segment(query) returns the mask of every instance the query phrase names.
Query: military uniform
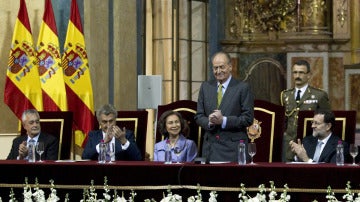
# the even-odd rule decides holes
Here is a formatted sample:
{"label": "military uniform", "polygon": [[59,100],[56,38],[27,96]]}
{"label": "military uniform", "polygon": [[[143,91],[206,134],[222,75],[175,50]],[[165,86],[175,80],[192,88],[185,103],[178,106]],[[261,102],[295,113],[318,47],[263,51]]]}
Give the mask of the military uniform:
{"label": "military uniform", "polygon": [[294,158],[294,154],[291,150],[291,147],[289,145],[290,140],[296,140],[297,136],[297,124],[298,112],[301,110],[309,110],[313,111],[317,109],[326,109],[330,110],[330,105],[328,96],[326,92],[320,89],[315,88],[310,86],[308,86],[300,100],[297,102],[295,99],[295,93],[296,89],[294,88],[285,90],[281,92],[281,105],[285,107],[285,118],[286,122],[285,126],[284,143],[283,147],[284,161],[292,161]]}

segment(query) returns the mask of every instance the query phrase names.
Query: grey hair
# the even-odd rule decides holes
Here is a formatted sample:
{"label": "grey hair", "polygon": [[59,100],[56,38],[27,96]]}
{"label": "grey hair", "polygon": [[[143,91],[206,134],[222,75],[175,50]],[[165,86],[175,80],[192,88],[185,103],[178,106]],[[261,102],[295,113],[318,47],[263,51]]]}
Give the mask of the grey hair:
{"label": "grey hair", "polygon": [[224,55],[226,57],[227,63],[227,64],[231,64],[231,58],[229,54],[229,53],[222,51],[220,51],[216,53],[211,57],[211,63],[213,61],[216,56],[220,55]]}
{"label": "grey hair", "polygon": [[27,117],[27,115],[31,114],[35,114],[39,119],[40,117],[40,116],[37,110],[33,109],[29,109],[25,110],[22,114],[22,117],[21,118],[22,122],[25,122]]}
{"label": "grey hair", "polygon": [[115,116],[113,117],[117,117],[117,111],[115,107],[113,105],[109,104],[106,104],[104,105],[97,110],[96,113],[97,120],[100,120],[101,115],[103,114],[107,116],[107,115],[112,114]]}

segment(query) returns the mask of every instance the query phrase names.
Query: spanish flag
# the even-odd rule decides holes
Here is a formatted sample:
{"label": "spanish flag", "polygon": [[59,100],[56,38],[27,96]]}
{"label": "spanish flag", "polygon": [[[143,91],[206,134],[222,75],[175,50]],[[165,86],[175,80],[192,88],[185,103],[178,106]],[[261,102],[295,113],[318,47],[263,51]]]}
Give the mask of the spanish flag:
{"label": "spanish flag", "polygon": [[64,46],[64,52],[62,58],[62,65],[64,69],[64,77],[67,96],[68,109],[73,112],[74,116],[75,138],[75,144],[82,147],[85,142],[88,132],[93,129],[94,121],[93,93],[87,55],[85,47],[85,43],[80,16],[76,0],[72,0],[70,19],[68,25],[66,38]]}
{"label": "spanish flag", "polygon": [[63,70],[61,64],[61,57],[55,19],[51,2],[51,0],[45,0],[45,9],[37,44],[36,48],[37,52],[38,66],[39,70],[40,80],[42,91],[44,111],[67,111],[67,104]]}
{"label": "spanish flag", "polygon": [[11,47],[8,64],[6,82],[5,80],[4,101],[20,120],[23,111],[31,108],[39,111],[43,111],[42,94],[36,58],[36,53],[33,42],[31,30],[25,0],[20,0],[20,6],[17,19],[15,24]]}

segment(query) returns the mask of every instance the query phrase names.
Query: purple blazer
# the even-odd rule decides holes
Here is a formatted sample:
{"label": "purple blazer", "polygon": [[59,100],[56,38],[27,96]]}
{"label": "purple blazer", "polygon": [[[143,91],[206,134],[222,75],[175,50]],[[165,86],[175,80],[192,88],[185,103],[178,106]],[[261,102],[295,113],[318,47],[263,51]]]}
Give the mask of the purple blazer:
{"label": "purple blazer", "polygon": [[[197,147],[194,141],[189,139],[187,139],[181,134],[178,139],[176,144],[175,147],[171,149],[172,155],[172,161],[175,162],[192,162],[197,156]],[[164,140],[155,144],[154,151],[154,161],[165,161],[165,156],[166,140],[168,139],[164,139]],[[174,148],[179,148],[180,149],[180,153],[176,154]]]}

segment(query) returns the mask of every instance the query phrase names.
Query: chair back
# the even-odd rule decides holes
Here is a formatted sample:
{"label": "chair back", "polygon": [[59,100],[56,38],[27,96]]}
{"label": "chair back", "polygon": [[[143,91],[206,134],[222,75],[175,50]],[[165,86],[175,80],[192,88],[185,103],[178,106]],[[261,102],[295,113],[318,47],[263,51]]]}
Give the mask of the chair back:
{"label": "chair back", "polygon": [[[136,143],[141,153],[143,159],[145,158],[146,150],[146,136],[147,132],[148,112],[145,110],[137,111],[118,111],[118,115],[116,119],[116,125],[120,127],[121,128],[125,127],[126,129],[131,130],[134,132],[135,138]],[[99,124],[96,118],[95,119],[95,129],[99,129]]]}
{"label": "chair back", "polygon": [[[157,119],[158,121],[160,117],[165,111],[169,110],[173,110],[179,112],[185,120],[188,125],[190,129],[189,137],[186,138],[193,140],[196,144],[198,148],[198,156],[201,156],[202,143],[203,131],[200,126],[197,125],[194,119],[197,109],[197,102],[190,100],[180,100],[164,105],[159,105],[157,111]],[[156,142],[163,140],[163,137],[157,129],[156,132]]]}
{"label": "chair back", "polygon": [[[351,144],[355,142],[356,125],[356,111],[354,110],[333,110],[333,112],[335,116],[335,125],[333,133],[338,136],[349,144]],[[301,139],[308,135],[312,135],[312,123],[314,115],[314,111],[299,111],[298,116],[298,121],[297,136]]]}
{"label": "chair back", "polygon": [[249,141],[253,140],[257,145],[257,152],[254,157],[254,161],[263,162],[281,162],[282,150],[282,145],[284,129],[285,112],[284,107],[276,104],[271,103],[267,101],[261,100],[254,100],[254,121],[255,127],[259,132],[256,134],[249,134],[252,126],[249,127],[248,130]]}
{"label": "chair back", "polygon": [[[59,144],[58,159],[71,159],[71,154],[73,153],[73,149],[71,145],[73,137],[72,129],[73,117],[73,113],[69,111],[55,111],[43,112],[39,112],[40,117],[40,121],[41,131],[46,133],[51,134],[58,138]],[[25,135],[26,131],[22,126],[20,131],[21,135]]]}

